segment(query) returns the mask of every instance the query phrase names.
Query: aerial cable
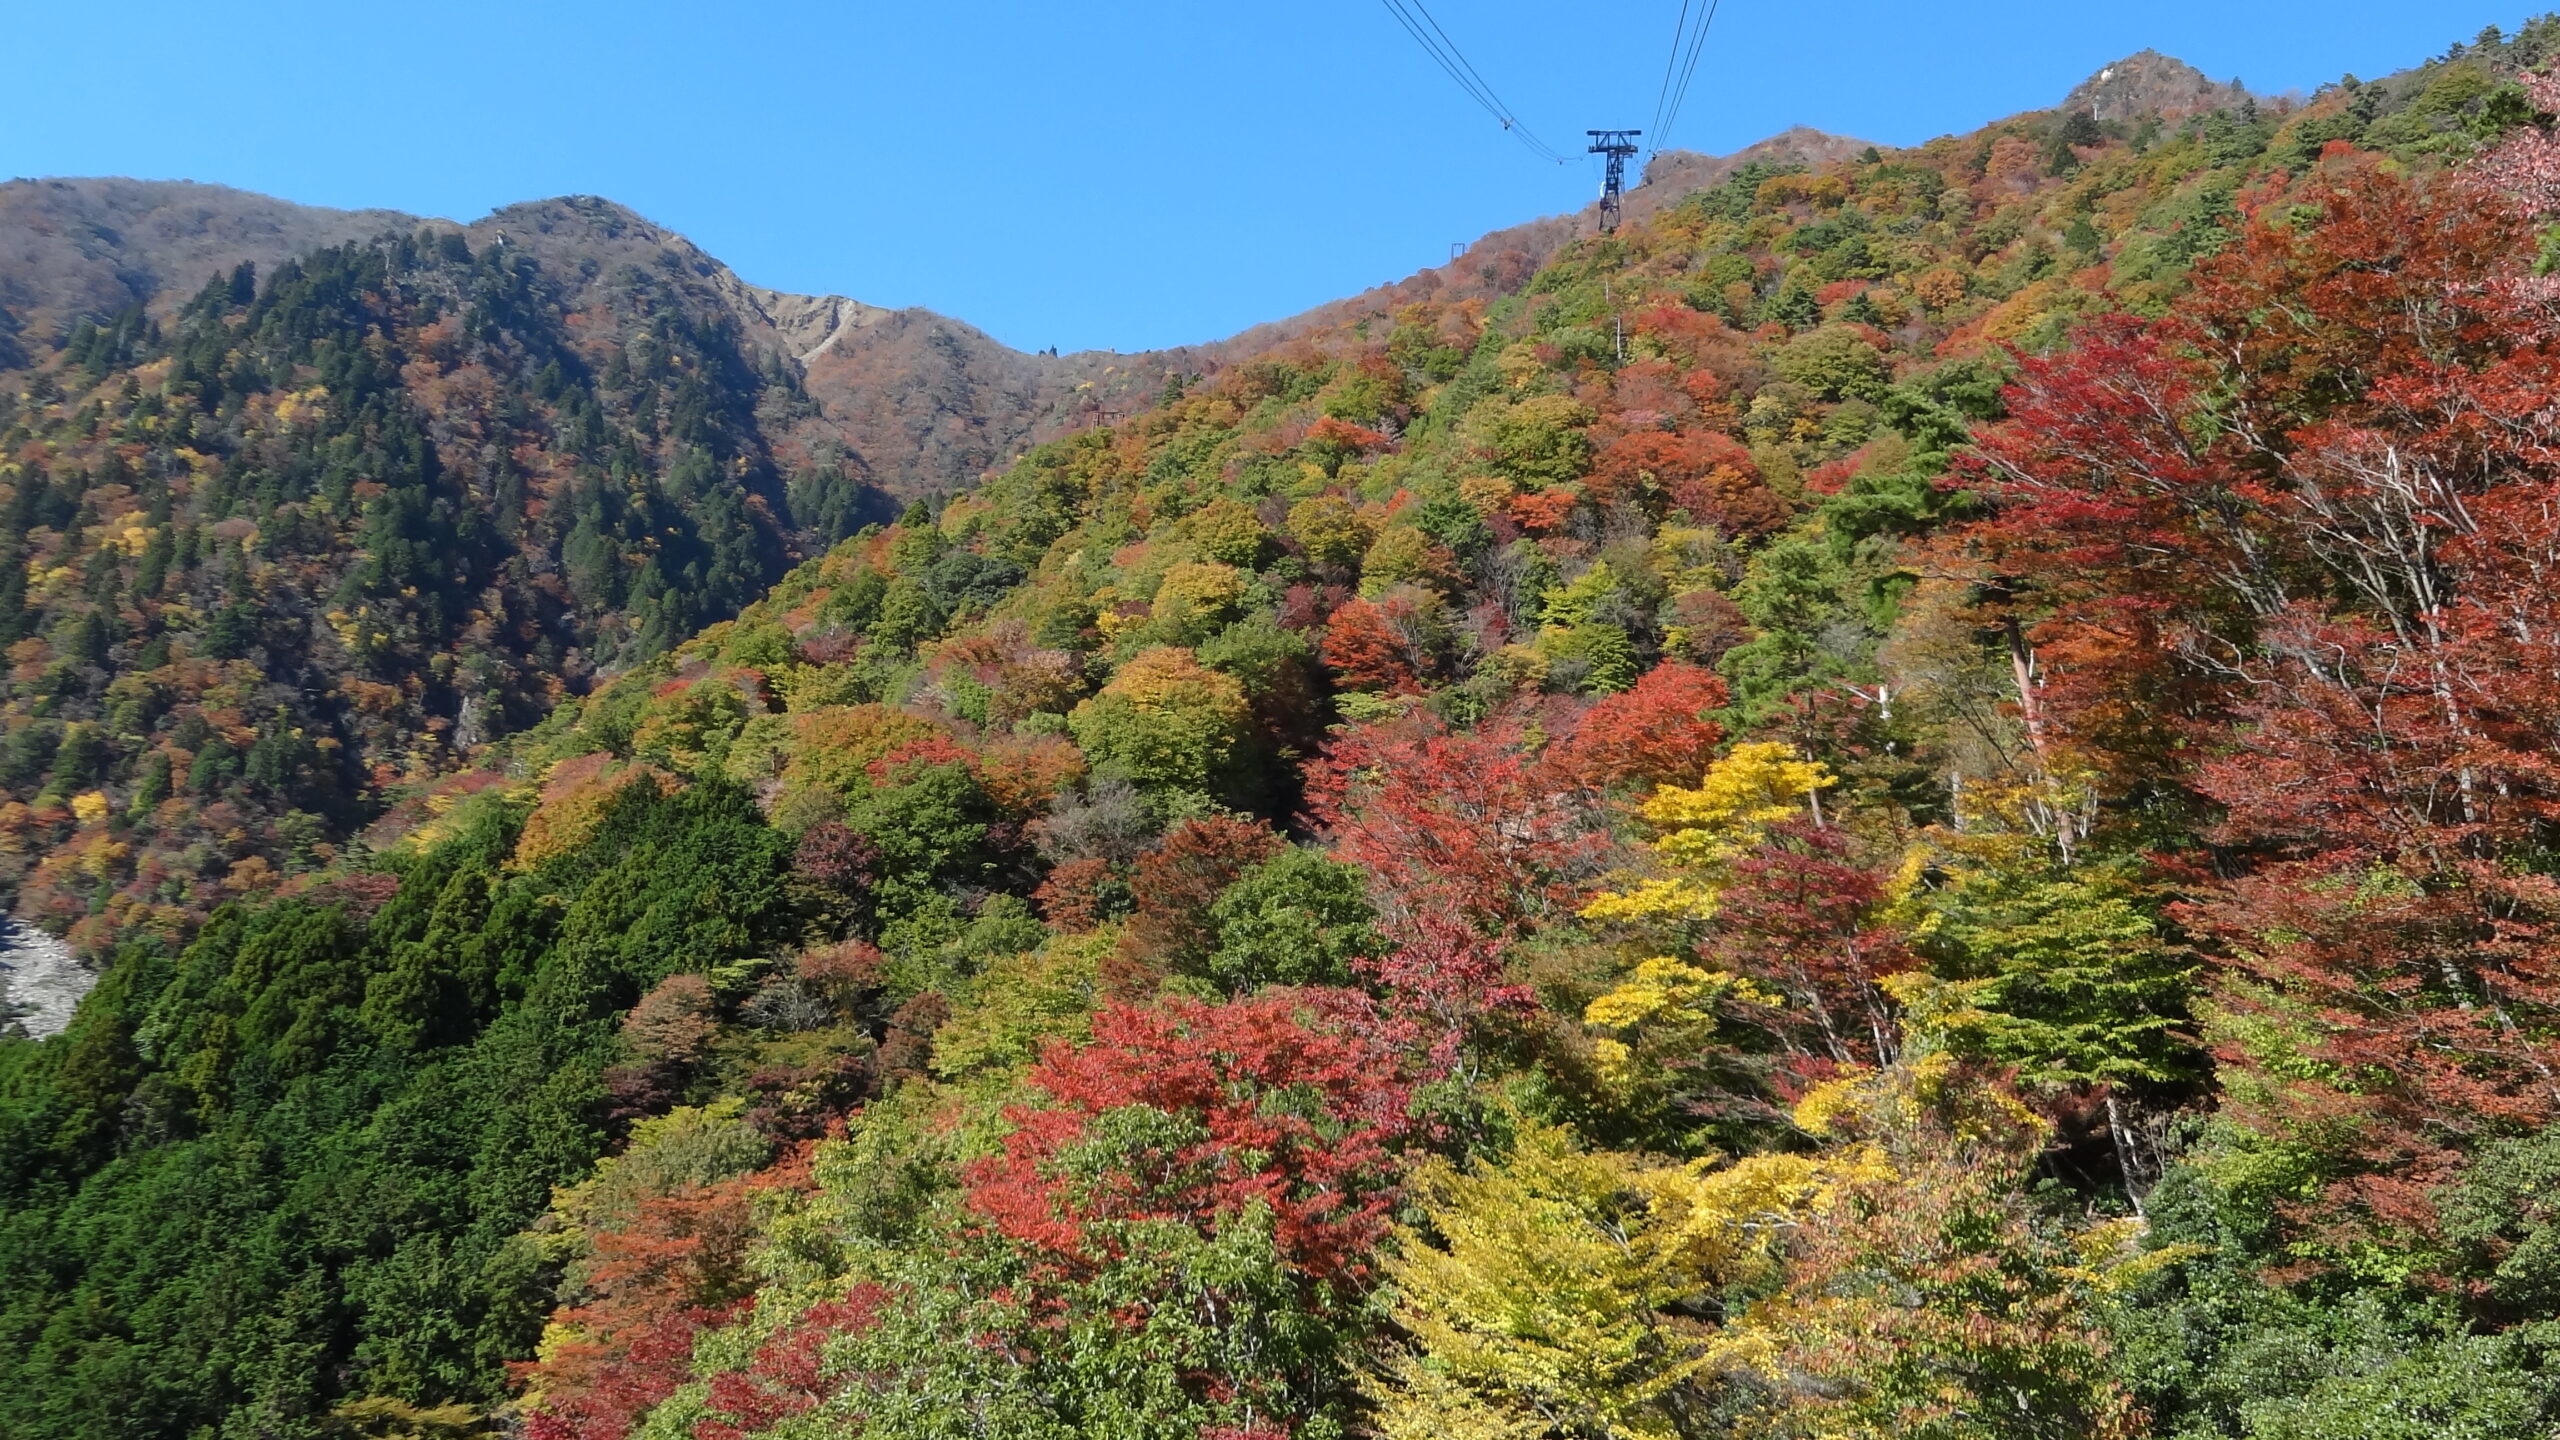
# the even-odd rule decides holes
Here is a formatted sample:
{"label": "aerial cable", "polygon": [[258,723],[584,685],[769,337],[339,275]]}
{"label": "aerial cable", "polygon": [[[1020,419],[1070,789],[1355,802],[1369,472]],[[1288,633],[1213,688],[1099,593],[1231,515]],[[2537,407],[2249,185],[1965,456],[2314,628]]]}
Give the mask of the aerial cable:
{"label": "aerial cable", "polygon": [[1565,163],[1562,157],[1526,127],[1458,51],[1419,0],[1382,0],[1389,10],[1452,80],[1526,147],[1543,158]]}
{"label": "aerial cable", "polygon": [[1420,0],[1381,0],[1388,10],[1434,61],[1472,99],[1496,119],[1508,133],[1541,158],[1564,164],[1566,159],[1528,129],[1475,69]]}
{"label": "aerial cable", "polygon": [[1498,103],[1457,68],[1445,52],[1395,0],[1383,0],[1389,10],[1441,68],[1480,106],[1486,109],[1509,128],[1509,124]]}
{"label": "aerial cable", "polygon": [[1420,0],[1403,0],[1427,22],[1449,52],[1488,97],[1492,97],[1505,114],[1507,125],[1513,127],[1540,150],[1561,163],[1563,157],[1546,145],[1518,121],[1507,105],[1503,105],[1479,72],[1467,61],[1454,42]]}
{"label": "aerial cable", "polygon": [[1673,77],[1678,70],[1682,45],[1693,0],[1683,0],[1681,12],[1675,24],[1675,30],[1658,96],[1656,109],[1650,123],[1650,132],[1659,135],[1662,129],[1673,83]]}
{"label": "aerial cable", "polygon": [[[1686,60],[1676,89],[1671,93],[1667,109],[1654,137],[1654,152],[1659,153],[1667,141],[1688,93],[1711,26],[1720,6],[1720,0],[1710,0],[1699,27],[1690,39]],[[1674,51],[1678,51],[1678,38],[1675,34]],[[1688,1],[1684,0],[1684,21]]]}

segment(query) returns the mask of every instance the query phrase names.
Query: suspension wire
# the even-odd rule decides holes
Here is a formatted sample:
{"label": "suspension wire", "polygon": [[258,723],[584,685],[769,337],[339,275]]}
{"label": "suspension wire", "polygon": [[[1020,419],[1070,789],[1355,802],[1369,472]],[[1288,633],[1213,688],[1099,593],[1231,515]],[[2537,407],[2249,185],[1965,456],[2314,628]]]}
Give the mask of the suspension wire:
{"label": "suspension wire", "polygon": [[1668,140],[1669,132],[1676,122],[1695,74],[1704,45],[1720,5],[1720,0],[1710,0],[1705,14],[1689,45],[1687,56],[1678,85],[1671,95],[1668,109],[1653,139],[1655,153],[1659,153]]}
{"label": "suspension wire", "polygon": [[1502,105],[1490,86],[1458,49],[1455,43],[1420,0],[1403,0],[1422,16],[1450,53],[1488,96],[1493,96],[1505,113],[1508,122],[1529,139],[1537,148],[1560,161],[1563,157],[1549,147],[1519,122],[1507,105]]}
{"label": "suspension wire", "polygon": [[1394,0],[1382,0],[1388,10],[1444,72],[1467,93],[1469,97],[1499,120],[1505,120],[1498,101],[1488,95],[1463,73],[1420,26],[1418,22]]}
{"label": "suspension wire", "polygon": [[1675,23],[1674,35],[1657,99],[1657,104],[1648,128],[1648,134],[1660,135],[1681,53],[1693,0],[1683,0],[1679,16]]}
{"label": "suspension wire", "polygon": [[1387,9],[1454,83],[1502,125],[1503,129],[1535,154],[1560,165],[1568,161],[1528,129],[1475,69],[1420,0],[1381,0]]}
{"label": "suspension wire", "polygon": [[1534,154],[1561,165],[1565,158],[1530,131],[1461,53],[1419,0],[1382,0],[1393,15],[1453,81]]}

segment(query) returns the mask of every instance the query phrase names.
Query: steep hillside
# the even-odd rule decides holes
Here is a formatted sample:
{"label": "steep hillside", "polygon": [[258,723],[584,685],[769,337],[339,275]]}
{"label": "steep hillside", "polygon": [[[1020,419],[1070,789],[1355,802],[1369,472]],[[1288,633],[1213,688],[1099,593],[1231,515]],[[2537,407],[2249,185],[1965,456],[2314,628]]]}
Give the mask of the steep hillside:
{"label": "steep hillside", "polygon": [[[920,308],[892,311],[841,296],[804,297],[748,285],[684,238],[609,202],[574,197],[508,207],[466,227],[387,211],[333,211],[198,183],[81,179],[0,183],[0,372],[37,363],[84,319],[106,325],[131,308],[162,318],[213,277],[391,233],[462,229],[477,247],[510,235],[559,275],[594,275],[613,265],[657,266],[692,277],[702,300],[725,311],[750,351],[787,355],[810,403],[769,437],[790,465],[837,470],[896,496],[948,493],[1017,458],[1029,445],[1151,404],[1168,380],[1247,359],[1286,340],[1420,297],[1488,298],[1509,289],[1592,223],[1589,211],[1531,222],[1483,236],[1461,261],[1219,341],[1155,352],[1048,354],[1017,352],[966,324]],[[1866,144],[1797,128],[1721,158],[1677,150],[1657,156],[1627,204],[1639,216],[1751,163],[1810,164],[1845,158]]]}
{"label": "steep hillside", "polygon": [[[84,331],[14,423],[10,504],[33,506],[7,754],[52,746],[10,832],[46,905],[126,944],[62,1037],[0,1046],[0,1429],[22,1435],[525,1436],[532,1440],[1580,1437],[2539,1437],[2560,1407],[2550,1207],[2560,1048],[2552,554],[2560,323],[2539,266],[2560,85],[2512,74],[2560,49],[2556,21],[2383,84],[2166,118],[2043,111],[1912,149],[1743,166],[1483,293],[1375,301],[1031,451],[975,488],[854,530],[693,635],[653,640],[818,507],[769,439],[800,403],[787,349],[880,317],[757,296],[764,332],[734,323],[719,273],[595,203],[525,207],[494,231],[343,249],[192,300],[162,332]],[[344,754],[384,767],[404,730],[421,756],[353,844],[263,872],[222,849],[258,823],[290,839]],[[575,640],[616,664],[522,725],[469,704],[568,670]],[[658,260],[555,276],[553,250],[612,244]],[[447,593],[428,554],[492,567],[477,592]],[[237,896],[184,944],[169,910]]]}
{"label": "steep hillside", "polygon": [[[115,182],[20,182],[0,188],[26,227],[0,278],[15,293],[106,293],[115,309],[56,300],[22,307],[28,322],[69,328],[28,355],[31,379],[9,414],[11,533],[1,542],[27,587],[0,586],[0,634],[17,646],[0,755],[0,902],[93,948],[134,932],[179,939],[216,903],[330,861],[386,802],[450,772],[606,670],[650,654],[744,602],[792,560],[890,512],[884,493],[943,492],[1054,434],[1141,411],[1178,386],[1304,336],[1341,333],[1420,294],[1489,297],[1519,283],[1581,223],[1561,218],[1492,238],[1482,263],[1416,279],[1213,347],[1145,355],[1024,356],[943,317],[751,288],[689,241],[607,201],[582,196],[507,207],[470,226],[289,207],[213,187]],[[1756,151],[1798,158],[1843,144],[1791,135]],[[278,254],[316,234],[364,235],[297,261]],[[1671,155],[1670,173],[1702,180],[1733,165]],[[1631,212],[1650,214],[1673,189],[1641,188]]]}
{"label": "steep hillside", "polygon": [[105,322],[132,307],[168,307],[244,263],[266,266],[337,244],[416,228],[417,218],[385,210],[341,211],[295,204],[215,185],[111,179],[51,179],[0,183],[0,372],[30,364],[83,317]]}
{"label": "steep hillside", "polygon": [[[1252,327],[1224,341],[1197,348],[1200,356],[1232,364],[1300,337],[1394,314],[1403,305],[1423,301],[1488,301],[1513,292],[1562,248],[1597,229],[1597,200],[1569,215],[1550,216],[1490,233],[1469,244],[1463,255],[1408,277],[1284,319]],[[1675,150],[1654,154],[1637,185],[1626,193],[1623,212],[1630,218],[1646,218],[1750,166],[1786,168],[1813,166],[1846,159],[1870,147],[1867,142],[1797,126],[1722,157]],[[1176,360],[1189,358],[1191,352],[1177,352]]]}
{"label": "steep hillside", "polygon": [[611,267],[634,264],[688,276],[701,301],[725,312],[750,352],[774,352],[802,366],[810,405],[786,419],[773,439],[794,463],[844,468],[852,477],[900,495],[951,490],[1036,441],[1090,420],[1104,403],[1124,413],[1161,386],[1164,368],[1102,355],[1044,356],[1013,351],[970,327],[923,310],[891,312],[840,297],[799,297],[749,287],[685,239],[609,202],[572,198],[508,207],[467,227],[385,211],[338,211],[292,204],[213,185],[81,178],[0,183],[0,373],[40,364],[83,320],[110,325],[130,309],[162,321],[211,279],[246,264],[266,268],[326,247],[398,234],[461,230],[479,247],[509,234],[558,276],[595,277]]}
{"label": "steep hillside", "polygon": [[0,637],[10,645],[1,772],[6,881],[27,918],[93,942],[137,927],[175,936],[222,896],[261,890],[286,871],[326,862],[390,788],[451,771],[491,738],[532,723],[602,666],[661,649],[756,596],[812,537],[793,509],[843,534],[864,519],[862,492],[818,473],[784,474],[764,433],[805,403],[778,354],[756,349],[721,303],[718,272],[659,262],[673,251],[635,240],[647,263],[564,269],[535,257],[564,232],[592,256],[627,220],[611,208],[555,205],[506,212],[510,241],[443,229],[325,249],[259,276],[247,265],[208,283],[162,322],[135,310],[103,328],[83,322],[3,414],[9,495],[0,529]]}

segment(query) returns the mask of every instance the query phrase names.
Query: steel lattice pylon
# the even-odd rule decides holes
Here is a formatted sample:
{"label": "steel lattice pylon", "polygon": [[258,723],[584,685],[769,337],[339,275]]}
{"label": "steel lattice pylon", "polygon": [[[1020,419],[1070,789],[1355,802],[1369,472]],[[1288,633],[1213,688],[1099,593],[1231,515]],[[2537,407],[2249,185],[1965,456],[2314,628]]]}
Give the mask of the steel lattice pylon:
{"label": "steel lattice pylon", "polygon": [[1600,219],[1602,233],[1613,233],[1620,221],[1625,161],[1641,148],[1633,142],[1643,133],[1638,130],[1595,130],[1585,132],[1592,138],[1588,153],[1605,155],[1606,167]]}

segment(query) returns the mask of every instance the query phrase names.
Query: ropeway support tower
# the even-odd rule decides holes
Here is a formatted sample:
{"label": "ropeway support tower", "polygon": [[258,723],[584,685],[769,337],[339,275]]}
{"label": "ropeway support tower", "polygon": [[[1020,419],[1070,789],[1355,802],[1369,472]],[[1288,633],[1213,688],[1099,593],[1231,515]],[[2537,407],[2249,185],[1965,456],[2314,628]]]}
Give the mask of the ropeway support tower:
{"label": "ropeway support tower", "polygon": [[1620,220],[1625,161],[1637,153],[1640,147],[1634,141],[1643,133],[1638,130],[1595,130],[1587,131],[1592,143],[1588,146],[1589,153],[1606,156],[1606,165],[1603,194],[1600,204],[1600,227],[1603,234],[1614,233]]}

